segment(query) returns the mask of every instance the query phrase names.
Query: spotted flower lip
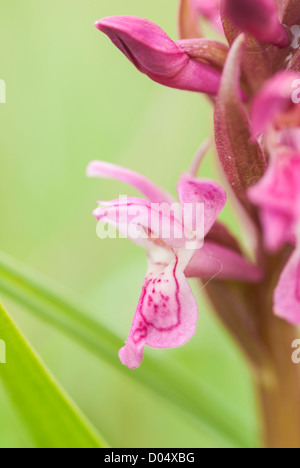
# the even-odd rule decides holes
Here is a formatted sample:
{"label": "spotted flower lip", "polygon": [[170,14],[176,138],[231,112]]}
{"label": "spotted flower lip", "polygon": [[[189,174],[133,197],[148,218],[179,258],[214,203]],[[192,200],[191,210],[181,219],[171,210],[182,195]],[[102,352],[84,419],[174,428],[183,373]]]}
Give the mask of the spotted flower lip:
{"label": "spotted flower lip", "polygon": [[[89,177],[114,178],[127,183],[142,192],[148,199],[133,197],[101,203],[93,213],[99,222],[111,224],[122,233],[127,232],[128,223],[133,221],[138,236],[128,235],[131,240],[146,249],[148,260],[148,268],[141,295],[126,344],[120,351],[119,355],[123,364],[133,369],[138,367],[142,362],[144,346],[159,348],[171,348],[181,346],[191,339],[195,332],[198,318],[198,307],[187,280],[188,277],[200,277],[207,280],[218,275],[221,278],[243,280],[253,282],[261,280],[261,271],[244,259],[240,252],[227,246],[218,245],[215,240],[205,242],[201,249],[198,243],[210,232],[226,202],[226,194],[220,185],[210,179],[198,179],[188,173],[181,176],[178,186],[178,197],[181,210],[173,215],[167,208],[173,203],[173,198],[141,175],[115,165],[95,160],[88,167],[87,173]],[[160,219],[160,228],[167,224],[173,226],[171,231],[158,230],[153,237],[149,222],[154,219]],[[176,235],[186,229],[193,234],[195,242],[193,248],[187,248],[186,239]],[[194,211],[198,203],[204,206],[204,223],[195,224]],[[187,203],[193,208],[189,213],[184,212]],[[134,217],[136,212],[140,212],[138,218]],[[158,206],[159,201],[163,204]]]}
{"label": "spotted flower lip", "polygon": [[217,93],[219,88],[221,75],[220,71],[205,63],[190,57],[185,51],[179,48],[176,44],[161,28],[151,21],[141,18],[129,16],[116,16],[101,19],[95,23],[96,28],[106,34],[111,40],[132,63],[141,72],[145,74],[154,81],[169,87],[185,90],[208,93],[213,95]]}
{"label": "spotted flower lip", "polygon": [[229,19],[232,23],[242,31],[249,33],[259,40],[282,48],[288,47],[291,42],[291,38],[285,26],[280,23],[279,18],[279,14],[275,0],[222,0],[222,7],[225,17]]}

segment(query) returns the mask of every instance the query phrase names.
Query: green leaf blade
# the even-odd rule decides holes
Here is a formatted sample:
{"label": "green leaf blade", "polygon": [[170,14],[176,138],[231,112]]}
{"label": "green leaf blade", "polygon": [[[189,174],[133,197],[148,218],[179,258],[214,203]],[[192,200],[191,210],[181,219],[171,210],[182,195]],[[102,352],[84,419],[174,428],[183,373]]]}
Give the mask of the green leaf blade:
{"label": "green leaf blade", "polygon": [[99,448],[107,446],[81,412],[60,387],[13,322],[4,308],[0,304],[0,336],[6,346],[6,364],[0,364],[0,381],[26,424],[37,447],[42,448]]}

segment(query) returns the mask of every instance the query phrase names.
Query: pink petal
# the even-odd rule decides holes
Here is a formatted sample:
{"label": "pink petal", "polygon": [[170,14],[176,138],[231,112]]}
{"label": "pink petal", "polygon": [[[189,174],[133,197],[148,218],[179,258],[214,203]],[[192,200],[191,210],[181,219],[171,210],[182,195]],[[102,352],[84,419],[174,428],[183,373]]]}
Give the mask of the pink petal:
{"label": "pink petal", "polygon": [[131,197],[107,202],[102,202],[98,208],[94,211],[94,216],[103,224],[107,224],[111,225],[121,233],[125,237],[130,239],[137,244],[147,248],[151,248],[155,245],[173,248],[181,248],[187,240],[184,236],[184,230],[181,221],[177,219],[172,210],[168,209],[169,205],[166,205],[163,210],[160,205],[151,204],[148,200]]}
{"label": "pink petal", "polygon": [[293,105],[292,96],[295,91],[293,84],[295,80],[299,80],[300,75],[292,72],[284,72],[286,71],[278,73],[268,81],[254,99],[251,112],[252,122],[252,132],[255,137],[267,129],[268,125],[272,124],[277,116]]}
{"label": "pink petal", "polygon": [[298,248],[291,257],[280,278],[274,294],[274,311],[277,316],[284,319],[293,324],[300,324],[300,250]]}
{"label": "pink petal", "polygon": [[285,127],[280,131],[279,138],[279,146],[284,148],[287,150],[292,150],[300,152],[300,127],[296,128]]}
{"label": "pink petal", "polygon": [[237,252],[209,241],[205,241],[204,246],[199,250],[195,251],[193,256],[185,271],[186,277],[206,279],[205,280],[215,279],[231,280],[253,282],[259,282],[262,278],[262,273],[260,269],[245,259],[242,255]]}
{"label": "pink petal", "polygon": [[174,257],[173,261],[166,267],[154,272],[150,271],[145,280],[141,296],[133,321],[131,330],[125,346],[120,350],[119,355],[122,363],[132,369],[139,367],[142,360],[144,347],[147,345],[154,348],[170,348],[182,346],[191,339],[195,332],[198,318],[198,310],[196,301],[185,277],[178,257]]}
{"label": "pink petal", "polygon": [[292,235],[296,228],[296,224],[300,218],[300,153],[288,153],[279,155],[272,161],[265,175],[262,180],[248,191],[249,199],[261,208],[261,217],[264,230],[265,244],[270,251],[278,250],[284,242],[290,241]]}
{"label": "pink petal", "polygon": [[87,175],[90,177],[116,179],[128,184],[135,188],[147,197],[151,201],[154,203],[173,202],[174,201],[172,197],[143,176],[130,170],[113,164],[101,161],[94,161],[89,164],[87,171]]}
{"label": "pink petal", "polygon": [[168,87],[179,89],[216,95],[219,89],[221,78],[221,72],[210,65],[208,65],[195,59],[189,59],[189,63],[176,75],[170,76],[168,78],[147,75],[152,79],[157,82]]}
{"label": "pink petal", "polygon": [[[178,192],[179,201],[182,207],[184,219],[184,226],[193,231],[197,231],[200,227],[196,225],[197,217],[197,206],[202,204],[204,207],[204,236],[208,233],[226,204],[227,195],[223,188],[218,184],[212,180],[198,179],[185,174],[180,179],[177,190]],[[187,210],[186,204],[190,204],[193,210]]]}
{"label": "pink petal", "polygon": [[231,20],[240,30],[251,34],[259,40],[265,42],[284,48],[290,44],[290,38],[285,28],[279,21],[278,12],[275,0],[223,0],[225,16]]}
{"label": "pink petal", "polygon": [[295,225],[293,217],[286,212],[282,211],[278,208],[273,209],[269,207],[267,208],[262,208],[261,213],[261,219],[264,235],[264,240],[266,248],[271,252],[276,252],[282,247],[284,243],[289,242],[293,242],[293,234]]}
{"label": "pink petal", "polygon": [[136,67],[140,71],[149,76],[152,80],[169,87],[212,94],[216,94],[218,90],[220,82],[220,72],[208,65],[195,60],[191,60],[188,55],[177,47],[176,43],[172,41],[160,27],[148,20],[136,17],[122,16],[104,18],[96,23],[96,28],[105,33]]}
{"label": "pink petal", "polygon": [[145,73],[150,73],[161,76],[173,75],[179,72],[189,61],[186,55],[177,49],[176,45],[162,29],[154,23],[146,19],[132,16],[117,16],[104,18],[96,22],[95,27],[109,36],[112,41],[127,57],[139,70]]}

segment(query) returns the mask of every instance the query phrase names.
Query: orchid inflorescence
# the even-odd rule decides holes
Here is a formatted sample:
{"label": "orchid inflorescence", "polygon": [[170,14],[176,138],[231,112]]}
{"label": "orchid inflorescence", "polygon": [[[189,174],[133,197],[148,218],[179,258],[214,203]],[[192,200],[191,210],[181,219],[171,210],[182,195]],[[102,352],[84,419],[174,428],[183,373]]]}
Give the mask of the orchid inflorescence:
{"label": "orchid inflorescence", "polygon": [[[252,262],[248,259],[232,234],[217,218],[225,206],[227,196],[225,190],[213,180],[197,178],[199,155],[191,170],[182,174],[177,187],[180,209],[175,213],[168,208],[174,203],[173,197],[139,174],[112,164],[96,161],[89,164],[88,175],[92,177],[119,179],[140,191],[145,198],[126,198],[100,204],[93,214],[99,222],[110,224],[124,233],[133,209],[144,214],[135,221],[141,235],[132,237],[133,241],[147,250],[148,270],[127,343],[119,353],[122,363],[133,369],[141,364],[144,347],[169,348],[183,345],[194,335],[198,316],[198,306],[186,278],[197,278],[222,282],[229,295],[240,288],[240,295],[245,294],[245,301],[254,304],[251,291],[257,291],[253,285],[264,288],[274,314],[293,324],[300,324],[300,110],[298,97],[300,73],[300,2],[290,0],[180,0],[180,40],[174,42],[160,27],[148,20],[136,17],[122,16],[104,18],[96,23],[96,28],[105,33],[138,70],[156,82],[169,87],[207,94],[215,109],[215,145],[228,183],[227,192],[234,198],[240,218],[251,234],[255,247]],[[190,204],[195,211],[198,204],[204,205],[204,223],[203,228],[190,216],[184,216],[185,204]],[[173,235],[166,236],[158,229],[154,236],[149,221],[154,217],[171,226]],[[174,232],[185,227],[195,241],[205,241],[193,248],[186,249],[186,239],[177,237]],[[219,40],[203,38],[202,21],[210,23],[212,30]],[[259,334],[259,317],[249,316],[249,334]],[[222,310],[217,299],[212,301],[221,316]],[[264,342],[260,335],[258,341]]]}

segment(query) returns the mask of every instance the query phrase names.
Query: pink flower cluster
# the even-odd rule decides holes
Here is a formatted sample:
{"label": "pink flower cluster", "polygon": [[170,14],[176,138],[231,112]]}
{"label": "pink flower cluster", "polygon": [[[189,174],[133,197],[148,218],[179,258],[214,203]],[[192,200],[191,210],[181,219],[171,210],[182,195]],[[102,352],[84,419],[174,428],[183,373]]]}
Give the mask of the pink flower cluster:
{"label": "pink flower cluster", "polygon": [[[193,170],[181,176],[177,190],[181,209],[174,215],[167,209],[153,207],[153,203],[162,203],[167,207],[175,201],[170,195],[139,174],[111,164],[98,161],[92,162],[87,170],[90,177],[114,178],[127,183],[139,190],[145,198],[126,198],[126,204],[122,199],[100,204],[94,213],[98,221],[112,224],[122,232],[129,207],[143,208],[144,217],[139,217],[138,225],[143,236],[131,240],[147,249],[148,269],[141,295],[127,342],[120,352],[121,362],[131,368],[137,368],[142,361],[144,346],[162,348],[182,346],[194,335],[198,316],[197,304],[186,278],[191,277],[209,279],[218,274],[218,279],[240,282],[260,282],[266,273],[265,264],[267,258],[280,255],[284,259],[281,272],[273,292],[274,314],[294,324],[300,324],[300,43],[300,3],[291,0],[180,0],[180,40],[174,42],[160,27],[146,19],[124,16],[104,18],[96,23],[96,28],[105,33],[138,70],[159,84],[182,90],[206,93],[215,106],[215,142],[220,161],[243,220],[252,226],[256,243],[256,264],[252,264],[242,252],[236,240],[217,219],[226,202],[226,192],[215,181],[196,178],[197,161],[193,166]],[[174,237],[164,237],[159,231],[154,237],[149,228],[149,219],[154,215],[176,228],[187,228],[197,241],[200,235],[200,228],[183,214],[185,204],[204,204],[204,243],[202,248],[186,249],[186,244]],[[220,37],[218,41],[203,37],[202,21],[210,24]]]}

